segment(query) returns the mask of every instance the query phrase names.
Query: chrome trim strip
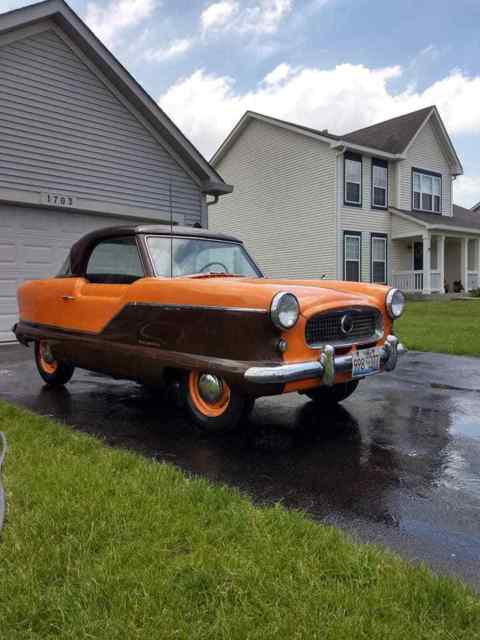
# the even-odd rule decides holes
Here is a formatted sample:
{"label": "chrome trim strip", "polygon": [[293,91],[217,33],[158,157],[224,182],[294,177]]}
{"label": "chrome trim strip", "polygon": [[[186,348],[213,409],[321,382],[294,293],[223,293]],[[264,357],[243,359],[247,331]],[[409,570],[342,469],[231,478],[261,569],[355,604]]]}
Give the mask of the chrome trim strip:
{"label": "chrome trim strip", "polygon": [[[327,386],[334,384],[336,373],[350,373],[352,368],[352,355],[334,357],[334,348],[327,344],[318,361],[314,361],[266,367],[251,367],[245,373],[245,381],[261,384],[283,384],[315,378],[321,378]],[[397,364],[398,358],[409,351],[398,340],[395,336],[389,335],[381,348],[381,359],[385,371],[393,371]]]}
{"label": "chrome trim strip", "polygon": [[223,312],[236,312],[257,313],[268,314],[268,309],[252,308],[211,306],[207,305],[191,305],[171,303],[166,304],[147,302],[130,302],[127,306],[144,307],[142,306],[149,307],[160,308],[171,311],[176,310],[207,310]]}

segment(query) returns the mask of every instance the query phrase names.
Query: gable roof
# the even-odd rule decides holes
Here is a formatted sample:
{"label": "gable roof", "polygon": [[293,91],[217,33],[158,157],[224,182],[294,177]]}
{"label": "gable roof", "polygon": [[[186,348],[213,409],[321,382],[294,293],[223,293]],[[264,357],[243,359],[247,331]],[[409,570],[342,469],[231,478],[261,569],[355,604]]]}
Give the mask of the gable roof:
{"label": "gable roof", "polygon": [[477,234],[480,233],[480,214],[469,209],[453,204],[453,216],[447,216],[431,213],[411,211],[390,207],[389,209],[392,213],[401,215],[421,224],[423,226],[431,228],[441,228],[445,227],[454,229],[469,231],[475,231]]}
{"label": "gable roof", "polygon": [[356,130],[342,136],[342,139],[365,146],[369,146],[393,153],[403,153],[415,135],[426,119],[435,107],[431,106],[390,119],[373,125]]}
{"label": "gable roof", "polygon": [[173,153],[190,171],[196,178],[203,192],[207,194],[220,195],[232,192],[232,187],[226,184],[216,171],[166,114],[94,34],[64,0],[46,0],[42,2],[8,12],[0,15],[0,36],[45,20],[51,20],[61,28],[114,85],[143,118],[153,127]]}
{"label": "gable roof", "polygon": [[314,137],[335,147],[345,146],[350,149],[366,152],[392,160],[403,159],[405,153],[429,118],[434,117],[439,132],[443,141],[456,175],[463,173],[463,168],[437,110],[435,105],[342,135],[334,134],[325,129],[321,130],[294,123],[251,111],[246,112],[218,149],[210,161],[215,165],[225,155],[251,119],[256,119]]}

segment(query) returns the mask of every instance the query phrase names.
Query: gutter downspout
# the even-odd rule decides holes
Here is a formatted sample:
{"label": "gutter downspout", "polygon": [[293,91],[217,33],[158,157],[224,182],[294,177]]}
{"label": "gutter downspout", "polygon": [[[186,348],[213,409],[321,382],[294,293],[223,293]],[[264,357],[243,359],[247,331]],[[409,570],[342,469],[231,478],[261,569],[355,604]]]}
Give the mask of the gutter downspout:
{"label": "gutter downspout", "polygon": [[220,197],[219,195],[215,195],[213,200],[209,202],[207,200],[206,202],[206,206],[208,207],[216,205],[218,202]]}

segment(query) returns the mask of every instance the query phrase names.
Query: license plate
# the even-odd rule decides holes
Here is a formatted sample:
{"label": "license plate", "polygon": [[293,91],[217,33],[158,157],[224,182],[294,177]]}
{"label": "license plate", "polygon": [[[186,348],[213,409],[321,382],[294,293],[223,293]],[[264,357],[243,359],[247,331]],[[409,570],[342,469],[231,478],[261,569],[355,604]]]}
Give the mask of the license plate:
{"label": "license plate", "polygon": [[376,348],[370,348],[368,349],[363,349],[356,352],[352,355],[352,378],[364,377],[365,376],[372,375],[380,371],[380,349]]}

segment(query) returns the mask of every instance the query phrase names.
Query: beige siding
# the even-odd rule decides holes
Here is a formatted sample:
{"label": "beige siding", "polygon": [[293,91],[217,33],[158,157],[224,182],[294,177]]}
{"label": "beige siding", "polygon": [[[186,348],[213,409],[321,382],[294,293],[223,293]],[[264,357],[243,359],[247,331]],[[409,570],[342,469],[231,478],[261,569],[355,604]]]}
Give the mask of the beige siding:
{"label": "beige siding", "polygon": [[[342,231],[346,230],[362,232],[362,281],[370,282],[370,239],[372,233],[381,233],[391,237],[391,215],[388,210],[376,209],[371,209],[371,173],[372,161],[370,157],[362,157],[362,196],[363,200],[362,207],[344,206],[343,190],[344,186],[343,177],[343,164],[342,168],[342,175],[339,184],[340,224]],[[394,169],[389,163],[389,200],[394,189],[392,185]],[[387,251],[390,255],[390,245]]]}
{"label": "beige siding", "polygon": [[447,159],[439,142],[438,136],[430,119],[421,130],[407,154],[407,159],[400,162],[400,199],[399,208],[407,210],[411,210],[411,173],[412,167],[437,172],[442,174],[442,211],[443,215],[452,215],[452,178]]}
{"label": "beige siding", "polygon": [[395,238],[410,236],[422,235],[425,228],[423,226],[411,221],[397,215],[392,214],[392,237]]}
{"label": "beige siding", "polygon": [[242,238],[266,275],[273,277],[319,277],[325,274],[329,278],[335,278],[336,251],[335,154],[327,144],[258,120],[252,120],[226,155],[216,167],[227,182],[234,185],[234,192],[209,209],[209,227],[214,230],[233,234]]}
{"label": "beige siding", "polygon": [[403,239],[401,240],[394,240],[391,242],[390,263],[391,272],[390,276],[401,271],[408,271],[413,268],[412,257],[412,240]]}

